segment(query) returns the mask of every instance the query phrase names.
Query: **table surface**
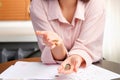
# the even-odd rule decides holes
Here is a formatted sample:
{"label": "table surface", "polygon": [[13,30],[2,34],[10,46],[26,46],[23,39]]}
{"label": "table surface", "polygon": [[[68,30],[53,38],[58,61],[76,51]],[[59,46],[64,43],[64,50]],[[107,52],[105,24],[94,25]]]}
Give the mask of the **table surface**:
{"label": "table surface", "polygon": [[[104,60],[96,63],[94,63],[94,64],[103,68],[107,69],[116,73],[120,74],[120,64],[118,63],[113,62]],[[24,61],[33,62],[37,62],[41,61],[40,58],[41,57],[35,57],[33,58],[28,58],[17,60],[7,62],[0,64],[0,73],[1,73],[5,70],[10,66],[14,64],[18,61]]]}

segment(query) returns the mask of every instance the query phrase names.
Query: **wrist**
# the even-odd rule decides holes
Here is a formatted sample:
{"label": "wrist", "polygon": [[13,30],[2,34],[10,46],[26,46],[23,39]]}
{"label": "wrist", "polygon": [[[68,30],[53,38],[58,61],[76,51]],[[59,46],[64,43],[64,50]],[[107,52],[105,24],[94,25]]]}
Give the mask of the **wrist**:
{"label": "wrist", "polygon": [[63,42],[61,41],[60,41],[56,43],[54,48],[51,48],[51,52],[55,60],[62,61],[67,57],[67,51],[65,47]]}

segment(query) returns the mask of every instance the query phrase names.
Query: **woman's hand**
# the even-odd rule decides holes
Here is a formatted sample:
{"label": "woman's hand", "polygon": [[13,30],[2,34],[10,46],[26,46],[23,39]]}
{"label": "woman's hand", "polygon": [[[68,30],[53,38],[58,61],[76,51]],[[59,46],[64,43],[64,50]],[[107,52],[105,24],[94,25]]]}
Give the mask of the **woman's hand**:
{"label": "woman's hand", "polygon": [[44,43],[51,48],[53,48],[58,45],[62,42],[62,40],[56,33],[49,31],[36,31],[36,34],[42,36],[43,40]]}
{"label": "woman's hand", "polygon": [[78,69],[83,61],[82,57],[78,55],[72,55],[69,57],[64,61],[63,62],[60,66],[59,65],[58,72],[61,74],[69,74],[75,72],[79,71],[78,70]]}
{"label": "woman's hand", "polygon": [[49,31],[36,31],[36,34],[41,36],[42,38],[44,43],[51,48],[51,52],[54,59],[60,61],[65,59],[67,55],[67,51],[62,40],[56,33]]}

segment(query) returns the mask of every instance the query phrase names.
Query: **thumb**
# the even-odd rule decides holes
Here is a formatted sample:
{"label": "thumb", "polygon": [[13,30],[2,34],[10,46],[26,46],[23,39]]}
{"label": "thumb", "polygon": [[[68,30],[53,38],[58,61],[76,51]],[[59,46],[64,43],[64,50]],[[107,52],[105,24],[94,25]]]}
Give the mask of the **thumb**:
{"label": "thumb", "polygon": [[77,72],[80,66],[79,61],[77,61],[75,62],[74,71]]}

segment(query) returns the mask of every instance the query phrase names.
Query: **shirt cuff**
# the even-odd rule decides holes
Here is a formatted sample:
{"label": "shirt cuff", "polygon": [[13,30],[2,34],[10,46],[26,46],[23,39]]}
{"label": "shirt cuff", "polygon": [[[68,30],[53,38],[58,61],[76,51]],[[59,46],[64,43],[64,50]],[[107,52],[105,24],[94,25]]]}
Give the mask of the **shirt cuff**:
{"label": "shirt cuff", "polygon": [[[92,64],[92,60],[90,56],[88,55],[89,54],[82,50],[73,50],[71,51],[70,51],[68,55],[70,56],[74,54],[80,55],[84,60],[85,61],[85,65],[86,67]],[[81,66],[82,66],[82,65],[81,64]]]}
{"label": "shirt cuff", "polygon": [[51,50],[49,47],[45,47],[43,51],[42,50],[41,59],[42,63],[49,64],[55,64],[56,62],[53,57],[51,51]]}

